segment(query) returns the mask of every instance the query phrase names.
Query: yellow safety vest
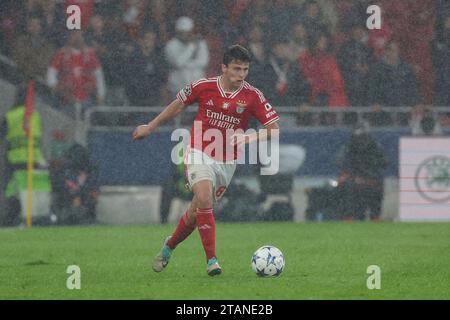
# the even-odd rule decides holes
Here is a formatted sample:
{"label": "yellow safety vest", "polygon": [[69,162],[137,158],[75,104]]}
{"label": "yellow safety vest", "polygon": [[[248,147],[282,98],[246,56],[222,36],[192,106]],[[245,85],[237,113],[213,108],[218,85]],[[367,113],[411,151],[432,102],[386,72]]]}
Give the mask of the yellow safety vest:
{"label": "yellow safety vest", "polygon": [[[8,161],[12,164],[26,164],[28,157],[28,139],[23,129],[23,121],[25,110],[25,106],[20,106],[11,110],[6,113],[6,118],[8,130],[6,138],[9,143],[9,148],[7,154]],[[34,163],[38,163],[42,162],[43,158],[41,150],[41,138],[42,134],[41,127],[41,119],[38,112],[33,112],[30,121],[31,121],[34,151]]]}

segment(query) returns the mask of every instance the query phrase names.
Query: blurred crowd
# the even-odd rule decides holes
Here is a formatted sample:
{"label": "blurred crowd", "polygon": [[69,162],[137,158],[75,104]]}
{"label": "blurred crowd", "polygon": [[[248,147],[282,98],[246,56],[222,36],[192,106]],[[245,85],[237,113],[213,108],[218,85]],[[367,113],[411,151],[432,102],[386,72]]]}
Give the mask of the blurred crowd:
{"label": "blurred crowd", "polygon": [[[96,105],[127,106],[158,106],[167,104],[183,86],[200,78],[219,74],[223,49],[234,43],[241,43],[251,51],[253,58],[248,81],[260,89],[274,105],[291,107],[300,112],[299,124],[315,121],[307,111],[316,106],[351,108],[371,107],[373,124],[388,125],[392,119],[383,114],[383,107],[414,106],[415,114],[432,110],[434,106],[450,106],[450,4],[444,0],[391,1],[343,0],[226,0],[220,1],[194,0],[2,0],[0,4],[0,52],[15,61],[24,79],[34,78],[41,79],[50,87],[53,94],[53,104],[69,113],[74,101],[86,108]],[[74,3],[81,8],[81,31],[68,31],[66,25],[66,8]],[[381,8],[382,21],[380,30],[367,30],[368,6],[374,4]],[[445,118],[440,118],[441,124],[446,124]]]}

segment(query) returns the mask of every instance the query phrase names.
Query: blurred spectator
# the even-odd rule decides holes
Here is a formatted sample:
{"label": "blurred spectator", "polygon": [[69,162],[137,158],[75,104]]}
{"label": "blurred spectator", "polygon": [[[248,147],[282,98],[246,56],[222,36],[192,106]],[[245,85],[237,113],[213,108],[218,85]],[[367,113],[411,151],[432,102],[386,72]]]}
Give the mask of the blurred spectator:
{"label": "blurred spectator", "polygon": [[67,14],[65,8],[64,3],[51,0],[28,0],[24,9],[22,25],[23,25],[24,31],[30,17],[40,17],[44,36],[55,46],[59,46],[63,45],[63,30],[66,30],[66,20]]}
{"label": "blurred spectator", "polygon": [[97,167],[90,161],[88,150],[79,144],[74,144],[65,153],[60,166],[53,169],[51,173],[52,189],[53,191],[52,210],[56,216],[58,224],[88,224],[96,222],[96,208],[99,191]]}
{"label": "blurred spectator", "polygon": [[166,43],[170,38],[168,27],[168,21],[171,19],[167,19],[167,16],[170,15],[169,11],[171,7],[169,1],[165,0],[151,0],[149,7],[149,11],[147,20],[151,22],[156,28],[157,37],[162,43]]}
{"label": "blurred spectator", "polygon": [[55,168],[59,168],[67,150],[71,147],[71,143],[68,140],[64,131],[60,129],[53,129],[51,133],[50,150],[50,157],[49,161],[50,163],[50,167]]}
{"label": "blurred spectator", "polygon": [[[231,12],[227,10],[226,1],[194,0],[196,2],[201,4],[201,15],[195,16],[194,21],[202,21],[197,31],[202,34],[208,45],[209,57],[209,62],[206,71],[206,76],[209,77],[215,76],[221,72],[220,66],[221,66],[223,56],[223,52],[229,45],[237,43],[244,43],[245,39],[242,33],[239,32],[234,21],[232,22]],[[232,1],[239,7],[239,2]],[[244,0],[244,2],[248,2],[248,0]]]}
{"label": "blurred spectator", "polygon": [[27,33],[19,37],[14,45],[13,58],[17,65],[19,70],[23,75],[25,79],[35,78],[34,79],[40,78],[44,79],[47,71],[47,68],[51,61],[55,50],[43,33],[42,24],[41,20],[37,17],[29,17],[27,24]]}
{"label": "blurred spectator", "polygon": [[85,32],[86,44],[94,50],[97,56],[102,62],[102,57],[106,55],[108,50],[106,42],[106,36],[104,26],[104,18],[100,15],[93,15],[90,20],[88,29],[86,33]]}
{"label": "blurred spectator", "polygon": [[[226,0],[222,2],[224,9],[225,15],[226,20],[222,24],[225,28],[221,28],[222,34],[224,41],[224,47],[226,47],[232,43],[245,43],[245,38],[244,34],[247,34],[249,31],[249,26],[253,27],[256,25],[245,20],[245,30],[241,29],[242,18],[245,13],[252,8],[252,11],[255,6],[252,0],[240,0],[236,1],[232,0]],[[213,51],[211,49],[211,54]]]}
{"label": "blurred spectator", "polygon": [[265,38],[268,43],[271,43],[282,38],[286,39],[289,35],[288,30],[291,30],[294,19],[298,16],[300,9],[292,4],[287,0],[277,0],[269,2],[271,5],[266,9],[268,14],[270,18],[267,22],[265,32]]}
{"label": "blurred spectator", "polygon": [[48,69],[47,76],[47,83],[60,100],[65,112],[73,113],[75,110],[67,110],[64,106],[80,103],[84,109],[95,104],[102,105],[105,95],[105,83],[102,68],[98,60],[94,50],[86,45],[81,31],[71,31],[66,46],[58,50],[54,56],[52,63]]}
{"label": "blurred spectator", "polygon": [[0,47],[2,51],[5,55],[9,56],[11,55],[12,45],[14,44],[17,34],[17,33],[21,31],[22,13],[21,2],[14,0],[5,0],[0,2],[0,18],[1,38]]}
{"label": "blurred spectator", "polygon": [[129,105],[125,91],[125,79],[128,72],[124,66],[132,57],[134,49],[134,44],[136,40],[132,38],[126,33],[120,16],[114,14],[103,17],[104,22],[105,44],[107,48],[106,55],[102,57],[105,59],[105,65],[101,60],[107,87],[107,101],[108,105]]}
{"label": "blurred spectator", "polygon": [[265,94],[268,99],[278,106],[287,106],[294,107],[306,104],[309,97],[309,87],[308,82],[303,73],[298,63],[291,61],[291,53],[289,44],[286,40],[281,39],[270,45],[270,53],[264,74],[269,87]]}
{"label": "blurred spectator", "polygon": [[67,28],[66,24],[67,14],[65,10],[63,2],[60,3],[53,0],[44,0],[46,2],[43,8],[43,13],[42,17],[43,25],[46,37],[50,40],[51,44],[57,47],[63,46],[66,40],[65,37]]}
{"label": "blurred spectator", "polygon": [[400,48],[400,55],[411,67],[416,77],[419,91],[421,99],[426,103],[431,103],[434,84],[434,80],[432,71],[431,50],[431,44],[434,33],[436,10],[436,0],[408,1],[398,1],[382,0],[381,5],[383,9],[384,19],[392,28],[392,37],[398,44]]}
{"label": "blurred spectator", "polygon": [[26,1],[22,1],[22,7],[20,13],[20,30],[18,31],[25,31],[27,26],[27,23],[30,17],[42,17],[44,14],[44,9],[48,1],[46,0],[24,0]]}
{"label": "blurred spectator", "polygon": [[384,22],[380,29],[369,30],[368,45],[373,51],[375,58],[378,59],[382,58],[385,49],[387,45],[392,39],[392,31],[390,28],[388,23]]}
{"label": "blurred spectator", "polygon": [[248,4],[240,15],[237,24],[237,29],[243,34],[248,34],[253,26],[259,26],[263,30],[264,34],[268,29],[267,25],[270,18],[269,11],[270,2],[266,1],[256,0],[251,0],[250,4]]}
{"label": "blurred spectator", "polygon": [[341,68],[347,94],[352,106],[364,106],[368,105],[367,95],[369,83],[369,71],[374,61],[371,49],[367,45],[367,30],[364,25],[357,23],[354,25],[349,27],[349,31],[351,38],[344,43],[340,49],[337,56],[340,68]]}
{"label": "blurred spectator", "polygon": [[[340,17],[339,25],[340,29],[339,31],[344,32],[344,35],[348,35],[348,32],[353,26],[358,25],[366,29],[367,35],[367,46],[372,49],[373,55],[377,59],[381,58],[387,43],[392,39],[392,29],[388,21],[384,18],[386,14],[384,6],[379,1],[365,0],[345,0],[343,1],[338,1],[337,7],[340,11],[339,17]],[[366,9],[371,5],[376,5],[380,8],[382,20],[381,29],[376,29],[368,30],[366,27],[366,23],[369,16]]]}
{"label": "blurred spectator", "polygon": [[303,5],[301,10],[302,16],[300,17],[301,21],[305,27],[308,35],[315,36],[315,34],[320,34],[325,32],[329,32],[332,30],[328,28],[328,24],[324,23],[323,13],[319,4],[317,0],[306,0]]}
{"label": "blurred spectator", "polygon": [[[375,127],[384,127],[393,125],[395,120],[395,117],[381,106],[382,105],[376,104],[371,106],[370,111],[369,113],[364,115],[365,120],[367,120],[369,125]],[[397,120],[402,121],[401,116],[399,117],[397,113]],[[407,119],[403,119],[403,124],[407,124]],[[407,116],[406,112],[403,117]]]}
{"label": "blurred spectator", "polygon": [[438,115],[433,111],[432,107],[420,105],[412,110],[412,113],[410,125],[412,130],[412,135],[426,135],[424,136],[441,135],[442,133],[442,129],[439,122]]}
{"label": "blurred spectator", "polygon": [[367,212],[371,220],[379,220],[381,215],[384,188],[383,171],[387,165],[387,161],[383,151],[377,143],[365,130],[363,126],[358,126],[351,135],[347,143],[338,154],[337,161],[341,171],[338,181],[338,191],[342,200],[342,211],[344,214],[344,219],[353,219],[364,220]]}
{"label": "blurred spectator", "polygon": [[[393,31],[389,21],[387,19],[383,19],[381,25],[381,29],[374,29],[368,31],[369,36],[367,41],[367,45],[371,48],[376,59],[380,59],[382,58],[387,45],[393,38]],[[381,17],[386,17],[386,11],[384,6],[378,4],[381,11]],[[363,7],[359,10],[364,9]]]}
{"label": "blurred spectator", "polygon": [[349,104],[344,85],[344,81],[331,46],[329,37],[325,32],[311,37],[309,48],[300,56],[299,61],[302,70],[309,82],[311,87],[309,100],[311,105],[337,107],[349,106]]}
{"label": "blurred spectator", "polygon": [[264,35],[262,28],[258,25],[254,25],[249,31],[248,35],[248,39],[247,46],[251,53],[253,58],[252,63],[252,69],[254,66],[254,62],[262,64],[266,61],[266,47]]}
{"label": "blurred spectator", "polygon": [[148,28],[143,31],[141,36],[135,45],[130,59],[125,63],[125,68],[127,72],[125,79],[125,88],[128,99],[133,106],[159,106],[161,102],[161,92],[167,80],[167,64],[161,51],[157,44],[156,32],[152,28]]}
{"label": "blurred spectator", "polygon": [[123,15],[122,17],[125,28],[129,35],[133,38],[137,38],[140,29],[144,23],[147,10],[149,4],[149,0],[125,0],[123,3]]}
{"label": "blurred spectator", "polygon": [[[122,66],[127,62],[126,56],[131,54],[131,42],[129,38],[125,36],[121,29],[120,22],[120,18],[111,16],[105,18],[100,15],[96,14],[91,17],[89,28],[86,34],[86,44],[95,50],[96,55],[102,67],[104,75],[106,87],[106,92],[105,103],[108,105],[124,105],[128,103],[125,93],[124,86],[124,79],[128,70]],[[105,27],[105,19],[109,23]]]}
{"label": "blurred spectator", "polygon": [[299,57],[308,49],[308,35],[306,29],[302,23],[298,22],[293,25],[290,37],[290,41],[291,61],[298,61]]}
{"label": "blurred spectator", "polygon": [[260,89],[264,93],[268,92],[270,89],[265,72],[267,61],[266,45],[264,41],[264,34],[262,29],[260,25],[255,25],[249,30],[248,37],[248,41],[246,45],[250,52],[252,56],[251,66],[249,70],[248,81]]}
{"label": "blurred spectator", "polygon": [[441,32],[441,36],[434,41],[433,46],[433,58],[434,70],[436,78],[436,89],[433,104],[437,106],[450,106],[450,36],[450,15],[444,19],[444,24]]}
{"label": "blurred spectator", "polygon": [[383,106],[413,106],[419,103],[418,91],[416,79],[410,67],[405,61],[400,58],[399,48],[396,42],[392,41],[387,45],[383,58],[379,62],[375,64],[371,73],[369,96],[370,103]]}
{"label": "blurred spectator", "polygon": [[165,48],[165,55],[170,67],[168,83],[172,97],[183,87],[197,79],[205,77],[205,69],[209,61],[209,52],[207,43],[201,36],[193,32],[194,26],[193,20],[189,17],[183,16],[178,19],[175,24],[176,36],[169,41]]}

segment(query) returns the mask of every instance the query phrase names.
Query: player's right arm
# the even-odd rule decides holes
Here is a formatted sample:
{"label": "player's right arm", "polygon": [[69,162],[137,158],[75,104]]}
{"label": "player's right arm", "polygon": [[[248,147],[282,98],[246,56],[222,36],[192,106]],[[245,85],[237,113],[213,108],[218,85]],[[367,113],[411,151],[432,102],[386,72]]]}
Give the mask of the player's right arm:
{"label": "player's right arm", "polygon": [[185,106],[183,102],[178,99],[176,99],[170,103],[157,117],[152,120],[148,124],[137,126],[133,133],[133,140],[139,140],[147,137],[157,128],[161,125],[169,121],[175,117],[184,110]]}

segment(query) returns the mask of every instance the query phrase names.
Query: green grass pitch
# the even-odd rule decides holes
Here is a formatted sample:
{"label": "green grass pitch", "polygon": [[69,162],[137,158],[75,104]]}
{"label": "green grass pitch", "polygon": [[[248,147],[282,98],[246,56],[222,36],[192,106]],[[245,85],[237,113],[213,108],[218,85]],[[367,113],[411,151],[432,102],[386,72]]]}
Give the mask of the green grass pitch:
{"label": "green grass pitch", "polygon": [[[247,223],[237,224],[217,223],[216,234],[217,255],[224,271],[221,276],[210,278],[206,273],[206,261],[197,230],[176,249],[166,270],[158,274],[152,271],[150,265],[153,256],[158,252],[165,237],[173,231],[175,225],[64,227],[34,227],[30,229],[9,228],[0,230],[0,299],[215,299],[260,299],[264,300],[289,299],[450,299],[450,223]],[[279,278],[259,278],[253,272],[250,265],[251,256],[259,246],[272,243],[283,251],[287,263],[283,272]],[[66,273],[68,265],[78,265],[81,270],[81,290],[68,290],[65,284],[70,274]],[[366,285],[369,275],[366,268],[374,264],[381,268],[381,289],[369,290]]]}

